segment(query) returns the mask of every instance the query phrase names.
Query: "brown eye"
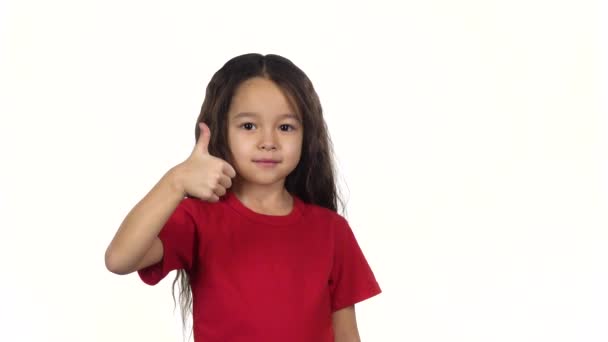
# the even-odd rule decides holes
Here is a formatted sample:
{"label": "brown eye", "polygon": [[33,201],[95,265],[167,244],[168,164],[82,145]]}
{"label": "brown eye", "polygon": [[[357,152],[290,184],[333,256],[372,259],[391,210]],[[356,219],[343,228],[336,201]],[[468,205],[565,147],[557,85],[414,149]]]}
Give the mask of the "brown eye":
{"label": "brown eye", "polygon": [[242,127],[246,129],[246,130],[250,130],[253,129],[254,124],[252,123],[245,123],[241,125],[238,127]]}
{"label": "brown eye", "polygon": [[281,130],[286,131],[291,131],[295,129],[295,127],[289,124],[284,124],[280,126],[281,128]]}

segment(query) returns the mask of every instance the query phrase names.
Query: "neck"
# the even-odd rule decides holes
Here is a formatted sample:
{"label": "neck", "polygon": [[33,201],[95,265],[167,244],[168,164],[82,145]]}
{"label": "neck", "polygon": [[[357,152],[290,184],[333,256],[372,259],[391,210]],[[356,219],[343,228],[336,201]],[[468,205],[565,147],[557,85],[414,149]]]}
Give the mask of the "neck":
{"label": "neck", "polygon": [[271,185],[247,184],[240,182],[235,182],[231,188],[231,190],[239,199],[243,204],[256,211],[273,213],[274,212],[282,212],[289,211],[293,205],[292,197],[286,189],[283,182]]}

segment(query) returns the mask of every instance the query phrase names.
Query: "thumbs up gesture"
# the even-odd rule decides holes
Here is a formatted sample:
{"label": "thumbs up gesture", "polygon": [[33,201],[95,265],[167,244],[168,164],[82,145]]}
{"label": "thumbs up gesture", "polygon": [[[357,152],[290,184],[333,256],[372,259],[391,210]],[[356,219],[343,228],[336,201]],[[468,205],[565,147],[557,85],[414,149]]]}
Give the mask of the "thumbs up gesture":
{"label": "thumbs up gesture", "polygon": [[226,193],[226,189],[230,188],[232,184],[232,180],[236,175],[234,168],[227,162],[219,158],[210,155],[208,151],[208,146],[210,139],[210,128],[203,122],[199,123],[200,131],[200,136],[191,154],[187,160],[178,165],[180,171],[179,183],[184,193],[202,200],[211,202],[215,202]]}

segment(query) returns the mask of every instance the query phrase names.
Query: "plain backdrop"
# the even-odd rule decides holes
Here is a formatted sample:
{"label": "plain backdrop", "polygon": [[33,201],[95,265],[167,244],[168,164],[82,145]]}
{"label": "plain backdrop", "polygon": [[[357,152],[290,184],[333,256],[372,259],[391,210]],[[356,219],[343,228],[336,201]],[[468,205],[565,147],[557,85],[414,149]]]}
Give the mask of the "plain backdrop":
{"label": "plain backdrop", "polygon": [[276,53],[289,58],[309,75],[319,94],[335,148],[340,182],[346,201],[347,217],[384,293],[357,305],[359,328],[363,341],[608,341],[608,230],[607,7],[599,1],[495,1],[453,0],[343,2],[235,1],[12,1],[0,1],[0,305],[0,341],[182,341],[181,326],[170,292],[174,271],[155,287],[146,286],[135,274],[119,276],[105,270],[104,251],[125,216],[169,168],[186,159],[194,143],[194,129],[208,80],[230,58],[247,52]]}

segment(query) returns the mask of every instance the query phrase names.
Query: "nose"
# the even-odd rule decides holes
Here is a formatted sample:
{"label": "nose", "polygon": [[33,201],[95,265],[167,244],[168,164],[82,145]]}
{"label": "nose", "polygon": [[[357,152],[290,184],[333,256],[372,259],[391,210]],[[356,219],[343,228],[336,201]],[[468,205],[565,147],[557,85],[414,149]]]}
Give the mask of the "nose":
{"label": "nose", "polygon": [[276,150],[276,145],[273,143],[267,142],[260,144],[260,148],[263,150],[267,150],[269,151],[273,150]]}
{"label": "nose", "polygon": [[277,149],[275,137],[273,131],[269,131],[267,129],[262,135],[260,145],[259,143],[259,148],[266,151],[275,150]]}
{"label": "nose", "polygon": [[272,145],[262,145],[262,150],[269,151],[275,150],[277,149],[276,146]]}

